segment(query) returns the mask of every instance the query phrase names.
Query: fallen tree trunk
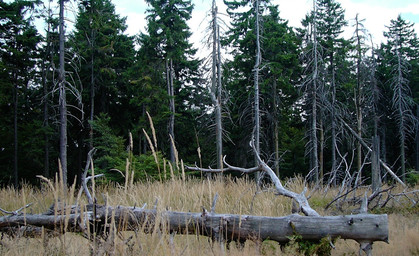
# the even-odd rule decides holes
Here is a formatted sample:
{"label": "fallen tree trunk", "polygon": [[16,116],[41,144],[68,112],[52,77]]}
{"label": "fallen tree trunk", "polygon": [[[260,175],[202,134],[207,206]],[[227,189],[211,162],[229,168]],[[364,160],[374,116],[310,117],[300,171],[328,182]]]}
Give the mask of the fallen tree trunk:
{"label": "fallen tree trunk", "polygon": [[296,214],[280,217],[274,217],[228,214],[219,214],[209,213],[205,210],[201,213],[166,211],[162,212],[132,207],[125,207],[95,206],[89,205],[84,213],[73,213],[66,215],[31,214],[7,216],[0,217],[0,231],[4,232],[13,228],[24,226],[30,226],[43,227],[50,230],[64,232],[86,232],[88,226],[96,225],[94,230],[106,234],[109,230],[108,225],[113,222],[119,231],[140,230],[150,232],[157,228],[165,232],[181,234],[194,234],[206,236],[224,241],[267,240],[272,240],[283,244],[288,242],[291,236],[298,235],[304,240],[317,241],[325,237],[348,239],[371,243],[375,241],[381,241],[388,242],[388,218],[386,214],[379,215],[365,214],[338,216],[301,216]]}

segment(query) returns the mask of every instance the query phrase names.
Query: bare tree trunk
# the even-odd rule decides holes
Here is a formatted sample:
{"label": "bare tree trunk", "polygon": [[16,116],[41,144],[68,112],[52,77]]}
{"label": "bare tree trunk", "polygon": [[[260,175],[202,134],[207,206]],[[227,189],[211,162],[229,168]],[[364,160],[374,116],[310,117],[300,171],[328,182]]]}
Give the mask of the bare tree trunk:
{"label": "bare tree trunk", "polygon": [[[385,162],[387,162],[387,158],[386,141],[386,134],[385,127],[381,127],[380,144],[380,156],[382,157],[382,161]],[[386,183],[388,179],[386,178],[389,176],[385,175],[383,178],[383,182],[385,182]]]}
{"label": "bare tree trunk", "polygon": [[216,138],[216,150],[217,168],[222,170],[223,164],[223,156],[222,147],[223,149],[222,140],[222,132],[221,99],[221,54],[219,32],[219,27],[217,23],[217,12],[218,12],[215,0],[213,0],[212,7],[212,13],[213,17],[212,24],[213,42],[212,59],[212,76],[211,97],[215,108]]}
{"label": "bare tree trunk", "polygon": [[401,54],[397,48],[397,53],[398,67],[397,72],[398,70],[398,74],[396,85],[396,92],[398,100],[397,103],[397,110],[399,130],[400,155],[401,167],[401,171],[402,181],[404,182],[406,181],[405,172],[405,163],[406,159],[405,154],[405,141],[406,137],[405,128],[405,116],[404,112],[403,101],[402,100],[404,95],[402,92],[402,85],[403,87],[402,78],[403,80],[402,65]]}
{"label": "bare tree trunk", "polygon": [[60,0],[59,3],[60,12],[59,13],[59,52],[60,50],[59,59],[59,95],[59,101],[60,123],[60,159],[64,184],[67,184],[67,115],[66,92],[66,87],[64,53],[65,48],[64,47],[65,36],[64,31],[64,0]]}
{"label": "bare tree trunk", "polygon": [[218,83],[217,98],[217,110],[216,114],[217,124],[218,133],[217,134],[218,148],[217,152],[219,152],[218,155],[221,159],[217,159],[221,169],[223,168],[223,142],[222,138],[223,134],[222,117],[222,70],[221,63],[222,65],[221,52],[220,31],[219,25],[217,25],[217,57],[218,55],[217,62],[217,79]]}
{"label": "bare tree trunk", "polygon": [[169,106],[170,112],[168,128],[169,135],[171,138],[169,142],[170,146],[170,160],[173,164],[174,163],[176,159],[175,154],[175,144],[174,146],[175,139],[174,132],[175,112],[174,91],[173,78],[174,74],[173,69],[173,63],[171,59],[170,60],[170,64],[169,66],[169,61],[167,58],[166,63],[166,75],[167,81],[169,100]]}
{"label": "bare tree trunk", "polygon": [[374,136],[373,139],[373,145],[372,154],[371,158],[372,158],[371,162],[372,180],[372,191],[374,192],[378,190],[381,186],[381,171],[379,159],[380,151],[380,140],[378,136]]}
{"label": "bare tree trunk", "polygon": [[[330,66],[332,70],[332,99],[331,106],[332,104],[331,115],[331,136],[332,164],[331,173],[333,173],[337,172],[337,166],[336,153],[338,145],[337,144],[337,135],[336,130],[337,132],[336,121],[336,83],[335,72],[334,61],[334,57],[333,48],[330,57]],[[333,181],[334,186],[338,185],[337,184],[337,179],[338,175],[336,175],[336,177]]]}
{"label": "bare tree trunk", "polygon": [[[42,75],[43,97],[44,102],[43,111],[43,125],[44,129],[48,128],[49,124],[49,115],[48,106],[49,108],[48,101],[49,100],[48,93],[48,87],[46,79],[46,67],[45,62],[46,60],[49,56],[49,25],[48,23],[47,38],[46,36],[47,46],[47,54],[46,52],[45,57],[42,61]],[[43,176],[48,178],[49,176],[49,139],[48,132],[45,131],[44,138],[44,169]]]}
{"label": "bare tree trunk", "polygon": [[[359,34],[360,28],[359,30],[359,25],[358,14],[357,14],[355,19],[356,25],[355,23],[356,29],[355,29],[357,44],[357,61],[356,65],[357,71],[357,83],[354,94],[355,98],[355,104],[357,120],[357,128],[358,136],[362,138],[362,123],[363,119],[362,112],[362,100],[363,94],[362,96],[361,77],[361,62],[362,58],[361,45],[361,38]],[[362,147],[360,142],[358,142],[357,145],[357,169],[361,171],[362,161]]]}
{"label": "bare tree trunk", "polygon": [[[314,69],[312,77],[313,77],[312,88],[312,99],[311,110],[312,114],[311,125],[310,130],[311,128],[311,155],[312,167],[315,174],[315,181],[318,182],[319,178],[319,169],[318,150],[317,127],[317,93],[318,83],[317,85],[318,79],[318,53],[317,30],[316,21],[317,20],[313,20],[312,24],[313,28],[312,27],[313,33],[313,42],[314,64]],[[317,1],[313,0],[313,17],[315,18],[317,14],[316,2]]]}
{"label": "bare tree trunk", "polygon": [[[243,242],[250,240],[263,241],[268,239],[283,244],[289,242],[291,236],[297,234],[305,241],[318,241],[327,236],[331,238],[351,239],[362,242],[388,241],[388,216],[384,214],[379,215],[363,214],[340,216],[303,216],[296,214],[279,217],[274,217],[232,214],[216,214],[205,211],[201,213],[195,212],[185,212],[165,211],[161,212],[129,206],[119,206],[115,207],[99,205],[87,205],[87,211],[82,213],[63,215],[35,215],[31,214],[6,216],[0,217],[0,231],[7,231],[14,227],[27,225],[43,227],[47,230],[52,230],[68,232],[86,232],[88,226],[95,222],[97,230],[108,231],[108,227],[104,227],[104,223],[115,223],[117,232],[134,230],[138,231],[151,232],[157,228],[164,232],[171,232],[179,234],[194,234],[212,237],[225,237],[228,242],[232,241]],[[155,227],[158,223],[162,225]]]}
{"label": "bare tree trunk", "polygon": [[[256,0],[254,10],[255,8],[256,25],[255,23],[256,35],[256,59],[254,67],[254,90],[255,94],[254,99],[254,127],[255,147],[257,152],[260,156],[260,108],[259,104],[260,98],[259,93],[259,71],[261,60],[260,37],[260,31],[259,4],[259,0]],[[256,177],[258,180],[259,176],[259,172],[257,172]],[[258,159],[255,159],[256,164]]]}

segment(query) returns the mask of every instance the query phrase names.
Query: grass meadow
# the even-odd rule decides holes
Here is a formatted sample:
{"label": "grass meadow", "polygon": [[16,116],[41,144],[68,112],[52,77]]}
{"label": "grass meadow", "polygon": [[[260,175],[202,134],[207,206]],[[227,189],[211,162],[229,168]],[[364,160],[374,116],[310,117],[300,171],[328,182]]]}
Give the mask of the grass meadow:
{"label": "grass meadow", "polygon": [[[157,209],[162,211],[166,210],[199,212],[203,207],[210,209],[215,193],[220,194],[215,208],[216,213],[246,214],[268,216],[282,216],[291,214],[292,203],[290,199],[275,195],[269,186],[259,191],[254,181],[243,178],[233,179],[225,177],[224,179],[174,179],[162,182],[155,181],[132,183],[124,186],[114,185],[96,185],[94,192],[99,203],[103,203],[106,199],[108,204],[114,206],[119,205],[142,206],[146,203],[148,208],[153,208],[157,199]],[[29,238],[25,237],[10,237],[3,234],[0,240],[0,255],[78,255],[177,255],[300,255],[297,244],[293,243],[281,249],[277,244],[271,241],[259,242],[247,241],[243,248],[238,248],[232,243],[229,250],[217,243],[213,243],[206,237],[191,235],[170,235],[155,229],[150,235],[142,232],[121,232],[95,243],[85,238],[80,234],[68,233],[52,237],[44,234],[38,237]],[[373,255],[419,255],[419,208],[409,208],[401,201],[390,205],[377,213],[389,213],[389,243],[379,242],[373,243]],[[18,190],[11,187],[2,188],[0,192],[0,208],[8,210],[15,210],[29,203],[34,203],[31,207],[24,209],[24,213],[43,213],[61,196],[58,192],[59,184],[45,182],[39,189],[25,184]],[[333,199],[337,192],[330,189],[326,195],[320,190],[312,191],[309,187],[308,194],[312,196],[309,201],[312,207],[322,215],[334,215],[343,214],[332,207],[325,211],[324,207]],[[336,248],[332,251],[332,255],[358,255],[359,245],[355,241],[339,239],[335,244]],[[87,204],[84,196],[78,197],[79,191],[73,187],[68,190],[65,200],[69,204],[74,204],[77,200],[78,204]],[[287,188],[296,192],[300,192],[304,189],[302,179],[294,178],[284,183]],[[352,207],[348,205],[347,210],[346,214],[350,213]],[[361,195],[365,192],[358,189],[357,194]]]}

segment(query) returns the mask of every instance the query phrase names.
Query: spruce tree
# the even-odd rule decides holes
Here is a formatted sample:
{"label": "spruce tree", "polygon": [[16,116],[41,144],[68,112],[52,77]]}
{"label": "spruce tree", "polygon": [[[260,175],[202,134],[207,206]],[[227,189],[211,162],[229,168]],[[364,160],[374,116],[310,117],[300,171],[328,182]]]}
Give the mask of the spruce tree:
{"label": "spruce tree", "polygon": [[[2,111],[1,119],[2,135],[0,148],[6,152],[10,153],[8,157],[4,159],[0,159],[0,165],[6,170],[13,169],[13,185],[18,186],[20,177],[19,172],[19,136],[18,136],[20,124],[19,120],[26,121],[21,117],[25,116],[25,112],[20,113],[23,106],[30,108],[29,92],[32,90],[31,83],[33,83],[36,72],[36,61],[38,57],[38,52],[37,47],[41,39],[35,27],[32,23],[32,15],[29,15],[40,1],[15,1],[11,3],[7,3],[0,1],[0,38],[2,38],[0,46],[0,96],[0,104]],[[13,159],[11,164],[7,158]],[[9,112],[14,114],[8,117]],[[9,147],[13,144],[13,150]],[[9,138],[14,138],[11,142]],[[9,120],[13,120],[11,124]],[[9,131],[13,131],[11,135]]]}
{"label": "spruce tree", "polygon": [[[317,37],[323,52],[323,59],[325,63],[325,74],[322,75],[327,86],[327,91],[326,95],[323,95],[328,111],[330,118],[331,144],[330,148],[331,152],[331,172],[333,173],[337,172],[337,158],[338,136],[338,128],[337,115],[339,115],[338,97],[337,93],[341,87],[348,72],[347,68],[345,72],[345,69],[349,46],[349,42],[342,37],[343,28],[347,25],[344,14],[344,10],[339,3],[334,0],[318,0],[317,3],[318,10],[315,14],[316,18]],[[325,126],[326,125],[325,120],[321,120]],[[334,181],[336,185],[336,179]]]}
{"label": "spruce tree", "polygon": [[[193,121],[196,110],[200,106],[201,89],[198,82],[198,68],[200,61],[193,57],[196,52],[189,40],[191,33],[186,22],[190,19],[193,8],[191,1],[180,0],[166,1],[146,0],[150,7],[147,11],[147,34],[139,34],[139,40],[141,48],[140,51],[145,56],[139,56],[138,65],[149,65],[149,67],[141,68],[143,77],[140,77],[136,80],[142,80],[148,77],[157,78],[152,82],[159,87],[159,91],[166,87],[166,97],[168,100],[168,111],[166,111],[166,117],[157,117],[158,119],[167,118],[169,138],[165,140],[170,146],[169,158],[173,163],[175,160],[175,142],[178,146],[178,149],[188,149],[193,142],[194,137],[191,133],[194,129],[192,119]],[[182,129],[182,132],[175,132],[175,127]],[[164,99],[165,95],[158,96]],[[175,116],[178,121],[175,122]],[[159,108],[162,106],[154,106]]]}
{"label": "spruce tree", "polygon": [[[286,139],[297,134],[283,130],[288,125],[295,127],[298,122],[294,117],[298,116],[296,108],[290,108],[295,102],[297,96],[295,86],[300,68],[298,61],[299,41],[294,32],[285,21],[280,18],[278,8],[267,1],[261,1],[259,8],[260,46],[261,58],[259,74],[255,76],[255,65],[258,53],[257,40],[257,20],[254,2],[248,1],[225,1],[228,7],[227,11],[232,19],[232,26],[223,42],[226,45],[231,46],[232,61],[227,61],[224,71],[227,90],[230,96],[230,102],[229,107],[233,123],[228,129],[235,146],[226,152],[230,157],[235,156],[230,161],[238,165],[254,165],[248,150],[248,144],[255,127],[256,100],[255,79],[258,79],[258,89],[260,97],[260,109],[259,113],[261,136],[261,153],[265,158],[275,163],[277,172],[279,171],[279,150],[285,150]],[[290,159],[299,159],[298,153],[289,154]],[[289,166],[284,165],[282,173],[286,175],[291,174],[286,172]],[[299,161],[298,165],[304,165],[304,161]]]}
{"label": "spruce tree", "polygon": [[[95,117],[104,112],[110,117],[109,124],[116,134],[126,137],[131,127],[130,119],[136,114],[131,112],[129,101],[132,97],[129,93],[129,70],[133,64],[135,55],[133,38],[124,33],[127,27],[125,23],[126,19],[116,14],[115,7],[110,0],[84,0],[79,3],[74,32],[70,36],[68,44],[72,55],[80,57],[79,69],[77,73],[83,88],[83,106],[88,118],[81,120],[80,125],[74,125],[70,132],[77,141],[73,144],[84,146],[71,149],[84,158],[88,150],[98,146],[94,137],[94,133],[93,124]],[[79,159],[74,157],[76,166],[83,166]],[[101,157],[104,152],[98,152],[96,156]]]}
{"label": "spruce tree", "polygon": [[397,130],[399,142],[400,154],[400,161],[402,180],[405,181],[406,167],[407,158],[406,155],[407,139],[409,134],[413,132],[417,121],[414,111],[414,104],[411,87],[409,79],[412,65],[417,61],[419,48],[417,37],[413,28],[413,24],[406,21],[400,15],[395,19],[391,21],[387,31],[383,35],[387,38],[387,42],[382,46],[384,54],[384,64],[388,67],[390,72],[387,76],[387,81],[390,85],[392,90],[392,106],[393,114],[397,122]]}

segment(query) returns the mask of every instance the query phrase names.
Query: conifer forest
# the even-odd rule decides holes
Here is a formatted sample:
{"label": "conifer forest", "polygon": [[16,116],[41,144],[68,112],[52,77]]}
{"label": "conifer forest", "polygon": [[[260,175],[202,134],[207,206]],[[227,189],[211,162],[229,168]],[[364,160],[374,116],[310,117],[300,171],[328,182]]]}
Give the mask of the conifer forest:
{"label": "conifer forest", "polygon": [[[105,180],[123,183],[128,161],[135,181],[166,179],[178,172],[160,173],[171,163],[181,161],[192,169],[185,174],[202,177],[199,168],[222,169],[229,165],[250,168],[257,165],[259,156],[280,178],[302,176],[313,182],[340,184],[347,174],[357,173],[357,181],[366,184],[393,183],[397,177],[405,183],[419,181],[419,42],[412,23],[399,16],[389,18],[382,43],[372,40],[362,17],[348,17],[338,0],[313,0],[313,5],[298,28],[290,26],[288,21],[282,18],[277,5],[268,0],[226,0],[222,3],[214,1],[208,13],[205,35],[201,45],[192,44],[191,37],[193,32],[188,25],[194,10],[194,2],[189,0],[146,0],[146,29],[134,36],[128,36],[126,18],[117,14],[112,0],[0,0],[0,185],[40,184],[39,176],[53,178],[61,169],[65,183],[79,183],[91,151],[95,174],[105,174]],[[200,57],[197,53],[198,47],[206,47],[209,55]],[[226,5],[226,13],[221,13],[216,4]],[[65,17],[71,10],[75,20]],[[231,176],[241,176],[240,172],[232,171]],[[391,169],[394,176],[390,175],[386,168]]]}

